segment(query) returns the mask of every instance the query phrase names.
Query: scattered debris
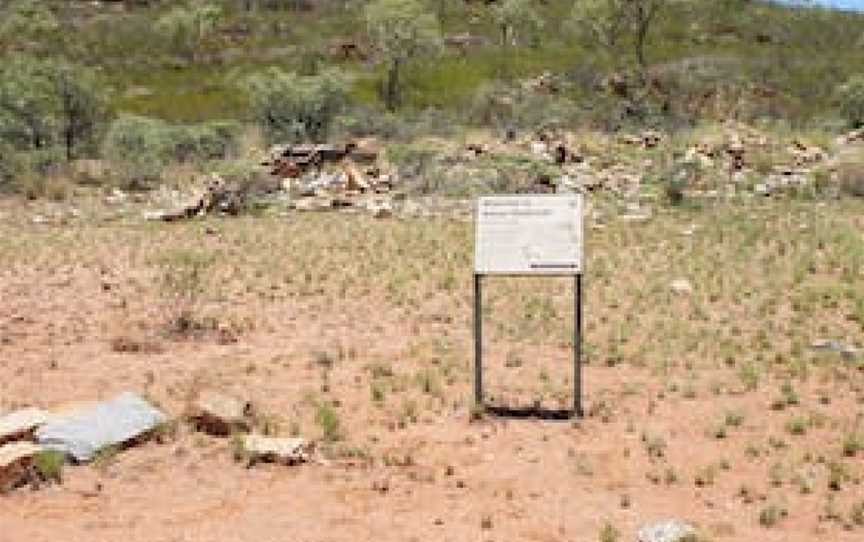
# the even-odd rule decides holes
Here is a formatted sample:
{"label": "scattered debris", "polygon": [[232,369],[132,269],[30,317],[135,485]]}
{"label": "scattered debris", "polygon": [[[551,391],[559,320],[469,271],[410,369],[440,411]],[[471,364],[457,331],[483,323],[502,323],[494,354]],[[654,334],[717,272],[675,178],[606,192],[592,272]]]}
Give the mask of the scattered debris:
{"label": "scattered debris", "polygon": [[678,520],[672,519],[644,526],[638,531],[637,538],[637,542],[691,542],[696,540],[696,532],[694,528],[688,524]]}
{"label": "scattered debris", "polygon": [[36,431],[36,441],[46,448],[63,452],[79,462],[85,462],[93,459],[97,452],[109,446],[124,445],[150,432],[166,419],[163,413],[156,409],[145,400],[130,392],[126,392],[110,400],[73,413],[52,418]]}
{"label": "scattered debris", "polygon": [[250,434],[242,437],[241,443],[243,451],[253,463],[258,461],[271,462],[288,465],[293,465],[309,461],[312,450],[312,446],[305,439],[299,438],[284,438],[270,437],[257,434]]}
{"label": "scattered debris", "polygon": [[217,392],[208,391],[200,394],[192,407],[191,419],[197,430],[218,436],[226,436],[235,431],[248,431],[250,427],[249,419],[252,413],[252,406],[250,402],[237,399]]}
{"label": "scattered debris", "polygon": [[203,215],[217,211],[227,214],[237,215],[244,207],[247,195],[244,187],[228,183],[220,176],[216,174],[211,174],[204,183],[204,188],[188,203],[173,210],[165,210],[145,213],[145,220],[156,220],[170,222]]}
{"label": "scattered debris", "polygon": [[29,442],[14,442],[0,446],[0,493],[7,492],[30,481],[33,475],[33,467],[36,456],[43,451],[43,447]]}
{"label": "scattered debris", "polygon": [[[271,148],[268,154],[254,173],[266,178],[264,192],[281,191],[291,208],[301,211],[318,211],[351,208],[370,210],[376,217],[392,216],[392,205],[382,201],[391,193],[396,182],[396,175],[388,172],[389,168],[381,162],[378,145],[373,139],[345,144],[318,144],[278,145]],[[247,209],[252,199],[261,196],[259,188],[250,187],[248,183],[233,183],[216,174],[211,174],[205,180],[202,188],[185,204],[176,205],[174,209],[145,212],[145,220],[173,222],[213,213],[236,215]],[[375,206],[363,202],[370,196],[376,196]]]}
{"label": "scattered debris", "polygon": [[0,418],[0,445],[11,441],[26,440],[32,439],[35,429],[48,421],[49,417],[48,413],[40,409],[34,408],[27,408],[21,410],[15,411]]}

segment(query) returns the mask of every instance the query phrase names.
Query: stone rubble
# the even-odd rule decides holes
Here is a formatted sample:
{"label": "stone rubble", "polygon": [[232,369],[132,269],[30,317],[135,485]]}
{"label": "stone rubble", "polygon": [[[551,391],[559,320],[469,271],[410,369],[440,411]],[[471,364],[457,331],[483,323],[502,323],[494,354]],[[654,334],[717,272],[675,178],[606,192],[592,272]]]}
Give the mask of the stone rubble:
{"label": "stone rubble", "polygon": [[[632,202],[644,195],[662,193],[666,182],[680,183],[683,197],[714,199],[737,195],[766,197],[810,187],[819,174],[833,180],[832,150],[795,138],[783,142],[753,127],[730,122],[696,134],[692,143],[679,147],[674,139],[653,129],[629,134],[574,133],[552,128],[519,134],[512,128],[497,137],[489,133],[472,134],[461,144],[431,136],[417,143],[435,169],[418,178],[428,186],[453,187],[467,197],[490,190],[522,193],[587,192],[603,193]],[[411,173],[410,167],[400,172],[387,161],[381,142],[371,139],[343,143],[275,145],[259,161],[255,173],[268,179],[286,208],[298,212],[351,211],[381,218],[434,214],[417,210],[418,202],[408,204],[401,187],[422,173]],[[146,213],[147,220],[175,221],[215,212],[227,214],[241,213],[249,201],[248,189],[212,174],[190,201],[171,210]],[[844,135],[843,145],[864,141],[864,130]],[[625,220],[644,221],[651,215],[628,213]],[[543,75],[528,85],[552,85]],[[114,193],[112,200],[122,201],[124,196]]]}

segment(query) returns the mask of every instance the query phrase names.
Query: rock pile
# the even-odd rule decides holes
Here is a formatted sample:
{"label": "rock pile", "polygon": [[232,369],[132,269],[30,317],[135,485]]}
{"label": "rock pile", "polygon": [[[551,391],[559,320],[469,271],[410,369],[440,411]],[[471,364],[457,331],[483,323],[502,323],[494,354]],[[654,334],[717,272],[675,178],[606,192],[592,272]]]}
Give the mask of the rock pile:
{"label": "rock pile", "polygon": [[372,140],[358,143],[309,145],[279,145],[272,148],[262,165],[270,168],[270,174],[281,179],[283,189],[290,194],[294,208],[302,211],[344,209],[368,210],[374,217],[383,218],[391,216],[392,200],[391,196],[398,178],[382,161],[376,144]]}
{"label": "rock pile", "polygon": [[292,208],[301,211],[317,211],[341,209],[352,209],[370,212],[375,217],[384,218],[392,215],[394,189],[398,178],[382,160],[376,143],[369,141],[359,143],[278,145],[271,148],[257,170],[251,173],[266,179],[260,186],[247,182],[230,182],[218,174],[211,174],[204,179],[201,188],[185,203],[177,205],[172,209],[145,213],[145,219],[171,222],[214,213],[236,215],[247,209],[252,199],[273,191],[273,187],[288,199]]}

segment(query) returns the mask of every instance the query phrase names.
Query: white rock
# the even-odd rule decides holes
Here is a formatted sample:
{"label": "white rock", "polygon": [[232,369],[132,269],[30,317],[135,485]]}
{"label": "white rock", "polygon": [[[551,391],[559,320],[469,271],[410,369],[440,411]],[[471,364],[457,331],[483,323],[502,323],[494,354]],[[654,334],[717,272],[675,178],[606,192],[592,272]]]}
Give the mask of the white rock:
{"label": "white rock", "polygon": [[695,542],[696,532],[692,526],[678,520],[672,519],[644,526],[638,531],[637,538],[637,542]]}
{"label": "white rock", "polygon": [[295,464],[309,460],[310,444],[303,438],[282,438],[270,437],[254,434],[244,436],[242,442],[243,449],[254,460],[268,461],[289,464]]}
{"label": "white rock", "polygon": [[688,295],[693,293],[693,286],[688,280],[684,279],[676,279],[670,283],[670,287],[673,292],[680,295]]}

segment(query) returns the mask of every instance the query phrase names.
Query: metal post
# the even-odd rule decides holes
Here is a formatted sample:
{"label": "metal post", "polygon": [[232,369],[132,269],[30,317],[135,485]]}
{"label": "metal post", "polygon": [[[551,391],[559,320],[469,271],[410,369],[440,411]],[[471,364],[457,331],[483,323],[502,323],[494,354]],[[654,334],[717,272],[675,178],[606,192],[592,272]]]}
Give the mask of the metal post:
{"label": "metal post", "polygon": [[475,350],[475,369],[474,382],[475,406],[479,408],[483,406],[482,374],[482,288],[481,290],[482,275],[474,273],[474,328]]}
{"label": "metal post", "polygon": [[582,305],[582,276],[580,272],[575,278],[574,291],[574,414],[579,418],[583,417],[582,400]]}

